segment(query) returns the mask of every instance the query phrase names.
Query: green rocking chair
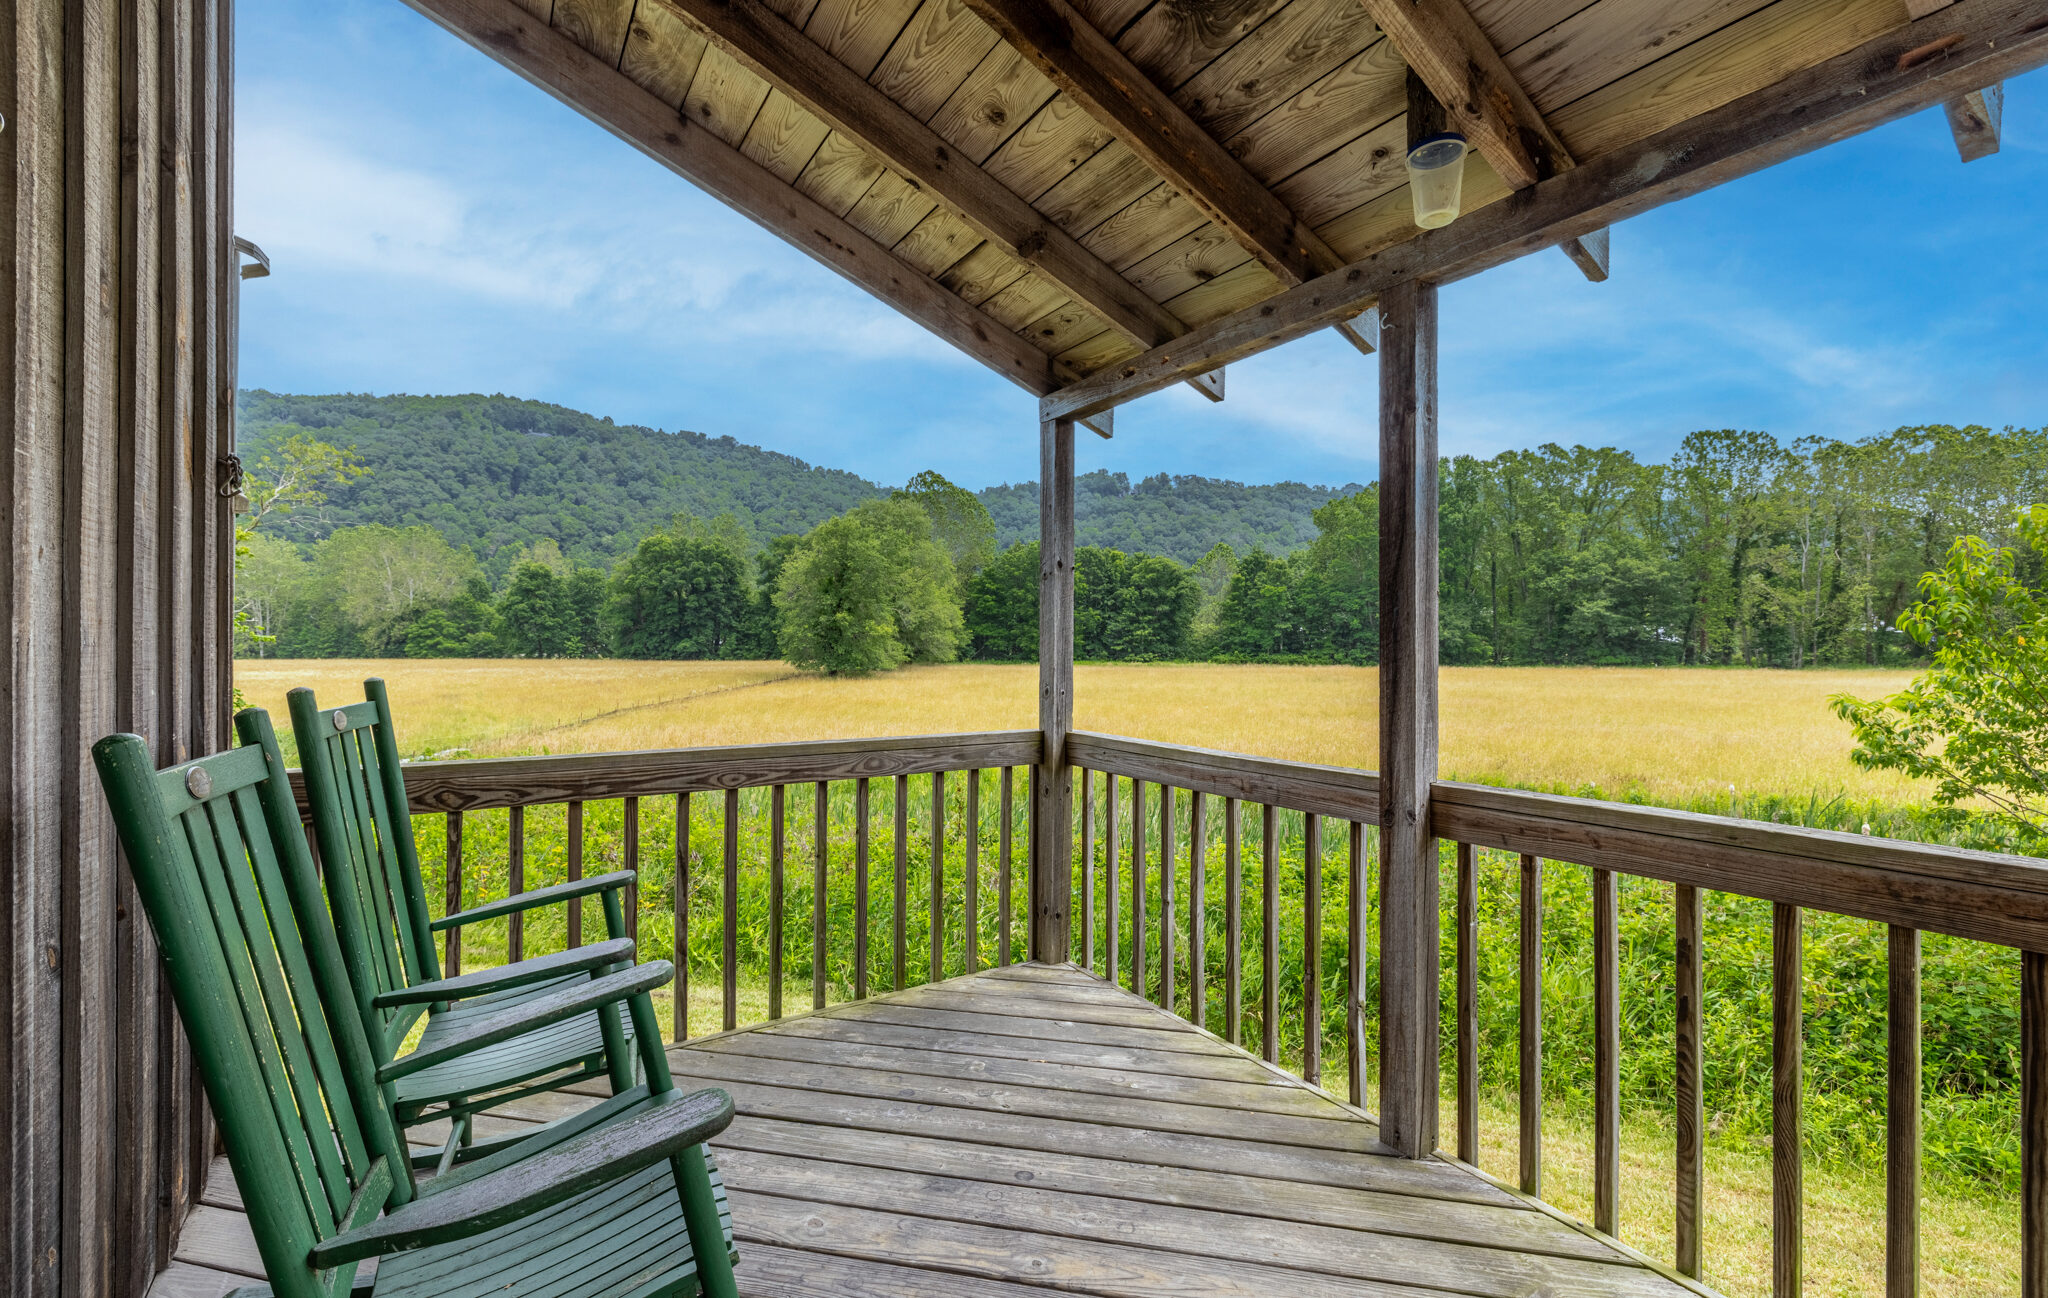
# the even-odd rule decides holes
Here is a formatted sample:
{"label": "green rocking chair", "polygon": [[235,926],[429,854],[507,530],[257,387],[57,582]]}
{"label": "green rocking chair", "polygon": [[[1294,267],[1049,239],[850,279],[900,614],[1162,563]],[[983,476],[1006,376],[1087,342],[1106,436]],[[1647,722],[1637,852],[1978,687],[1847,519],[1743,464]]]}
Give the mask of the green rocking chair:
{"label": "green rocking chair", "polygon": [[[288,700],[333,916],[369,1040],[403,1129],[447,1118],[452,1123],[442,1163],[474,1157],[504,1142],[471,1141],[474,1114],[516,1099],[598,1077],[608,1077],[616,1094],[633,1086],[632,1029],[613,1006],[601,1007],[532,1032],[505,1034],[505,1018],[582,982],[590,971],[622,968],[634,959],[621,898],[634,873],[621,871],[523,893],[431,921],[424,893],[388,697],[382,680],[370,679],[366,701],[324,711],[309,689],[292,690]],[[608,941],[443,980],[435,947],[436,933],[553,904],[577,904],[594,893],[603,899]],[[427,1017],[416,1047],[401,1058],[397,1053],[422,1015]]]}
{"label": "green rocking chair", "polygon": [[[252,708],[236,718],[245,747],[157,772],[139,736],[111,735],[92,751],[268,1273],[268,1283],[237,1294],[321,1298],[356,1292],[382,1298],[667,1298],[698,1294],[736,1298],[725,1192],[701,1145],[730,1124],[731,1100],[721,1091],[675,1091],[660,1046],[648,992],[672,973],[664,962],[584,977],[577,1007],[558,997],[522,1008],[529,1029],[602,1005],[627,1004],[638,1027],[647,1081],[526,1140],[415,1187],[395,1113],[377,1072],[267,716]],[[358,1263],[375,1258],[375,1276],[357,1281]]]}

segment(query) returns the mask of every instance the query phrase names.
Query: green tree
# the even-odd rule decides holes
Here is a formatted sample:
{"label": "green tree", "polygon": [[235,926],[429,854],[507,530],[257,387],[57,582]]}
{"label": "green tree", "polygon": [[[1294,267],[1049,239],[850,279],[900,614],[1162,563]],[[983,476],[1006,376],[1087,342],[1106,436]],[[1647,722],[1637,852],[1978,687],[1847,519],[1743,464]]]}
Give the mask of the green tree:
{"label": "green tree", "polygon": [[607,656],[610,644],[610,634],[607,622],[609,591],[609,576],[599,568],[576,566],[563,582],[563,611],[567,634],[564,643],[564,655],[589,658]]}
{"label": "green tree", "polygon": [[554,567],[535,559],[526,559],[512,570],[507,585],[497,600],[501,626],[501,643],[506,654],[515,657],[543,658],[564,656],[570,632],[565,583]]}
{"label": "green tree", "polygon": [[305,598],[309,567],[300,548],[292,542],[260,533],[247,533],[237,549],[235,588],[234,652],[239,656],[268,657],[274,654],[278,637],[287,631],[295,609]]}
{"label": "green tree", "polygon": [[[1851,725],[1858,744],[1851,759],[1868,768],[1895,769],[1935,782],[1935,799],[1946,805],[1979,798],[2036,841],[2048,837],[2048,591],[2019,577],[2020,557],[2014,548],[1995,548],[1977,536],[1965,536],[1953,543],[1942,566],[1919,579],[1919,600],[1902,613],[1899,624],[1915,642],[1933,649],[1932,667],[1895,696],[1866,702],[1842,693],[1830,699],[1837,713]],[[2037,558],[2048,558],[2048,505],[2036,504],[2019,515],[2018,537]]]}
{"label": "green tree", "polygon": [[629,658],[702,659],[734,656],[749,604],[742,559],[733,546],[698,529],[659,531],[645,538],[612,574],[607,612],[615,652]]}
{"label": "green tree", "polygon": [[1278,656],[1291,652],[1290,640],[1293,573],[1287,560],[1257,547],[1242,557],[1218,612],[1213,649],[1218,656],[1251,659]]}
{"label": "green tree", "polygon": [[963,601],[963,618],[969,656],[979,661],[1036,662],[1039,645],[1039,545],[1035,542],[1019,542],[1008,547],[968,582]]}
{"label": "green tree", "polygon": [[907,499],[867,503],[814,529],[783,566],[777,594],[782,655],[794,666],[837,674],[859,674],[892,669],[907,662],[933,663],[953,660],[963,630],[952,558],[936,539],[927,513]]}
{"label": "green tree", "polygon": [[896,498],[910,501],[920,507],[931,521],[934,538],[947,552],[963,590],[966,582],[996,557],[996,529],[988,509],[976,495],[957,486],[935,471],[924,471],[911,478],[904,488],[892,494]]}
{"label": "green tree", "polygon": [[428,607],[449,601],[468,588],[469,579],[478,572],[477,560],[470,551],[453,547],[432,527],[395,528],[372,525],[338,530],[316,546],[313,563],[315,580],[345,622],[358,632],[367,646],[380,652],[402,648],[411,618]]}
{"label": "green tree", "polygon": [[422,608],[408,621],[402,643],[407,658],[464,658],[501,656],[500,628],[489,585],[480,573],[472,573],[465,581],[463,589],[445,601]]}

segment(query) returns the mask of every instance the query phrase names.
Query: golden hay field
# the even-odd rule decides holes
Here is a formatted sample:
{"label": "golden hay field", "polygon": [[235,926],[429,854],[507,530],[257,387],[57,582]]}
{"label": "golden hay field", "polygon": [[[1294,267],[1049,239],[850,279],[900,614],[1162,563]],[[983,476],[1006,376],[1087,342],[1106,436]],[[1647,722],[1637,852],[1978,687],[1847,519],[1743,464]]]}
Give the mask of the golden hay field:
{"label": "golden hay field", "polygon": [[[236,681],[250,701],[283,716],[285,691],[310,685],[323,700],[357,698],[366,675],[389,681],[408,752],[476,756],[636,749],[1035,727],[1036,668],[1028,666],[961,665],[913,668],[860,680],[795,674],[783,663],[474,660],[247,660],[237,664]],[[1837,690],[1869,696],[1899,690],[1908,672],[1485,667],[1444,669],[1441,688],[1442,768],[1445,777],[1543,787],[1591,788],[1681,803],[1720,793],[1849,796],[1904,804],[1925,801],[1924,790],[1900,776],[1859,770],[1849,762],[1849,732],[1825,704]],[[1376,672],[1368,667],[1081,665],[1076,672],[1076,723],[1080,728],[1296,760],[1372,767],[1377,713]]]}

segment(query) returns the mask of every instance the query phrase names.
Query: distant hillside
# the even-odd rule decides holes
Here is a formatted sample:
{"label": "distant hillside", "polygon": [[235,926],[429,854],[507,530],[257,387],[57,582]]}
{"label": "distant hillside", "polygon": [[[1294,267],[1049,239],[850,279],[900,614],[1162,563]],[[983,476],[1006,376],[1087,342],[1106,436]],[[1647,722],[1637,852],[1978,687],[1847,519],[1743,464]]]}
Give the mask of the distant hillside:
{"label": "distant hillside", "polygon": [[[240,394],[238,434],[242,458],[253,465],[270,445],[298,430],[355,449],[370,475],[334,492],[322,511],[287,518],[277,532],[301,540],[317,539],[337,527],[369,523],[434,526],[454,544],[471,546],[496,578],[517,548],[546,537],[583,562],[607,566],[646,533],[683,511],[705,518],[732,512],[758,545],[784,533],[800,533],[887,489],[846,470],[822,467],[728,438],[623,425],[559,406],[497,395],[415,396],[294,396],[255,390]],[[1078,543],[1163,554],[1191,563],[1221,539],[1242,550],[1256,543],[1279,552],[1295,550],[1315,537],[1311,511],[1334,496],[1354,491],[1290,484],[1254,486],[1203,478],[1160,475],[1132,485],[1126,475],[1095,471],[1077,482]],[[981,491],[1003,544],[1037,535],[1037,485],[1025,482]]]}

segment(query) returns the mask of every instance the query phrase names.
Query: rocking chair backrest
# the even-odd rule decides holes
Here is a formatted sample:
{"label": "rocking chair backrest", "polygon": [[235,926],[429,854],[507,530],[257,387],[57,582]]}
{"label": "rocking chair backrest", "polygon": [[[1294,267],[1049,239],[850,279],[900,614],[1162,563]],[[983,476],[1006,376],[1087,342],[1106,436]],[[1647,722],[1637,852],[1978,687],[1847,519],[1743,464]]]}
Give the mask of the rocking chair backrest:
{"label": "rocking chair backrest", "polygon": [[297,688],[287,695],[335,923],[373,1050],[380,1062],[392,1058],[426,1007],[380,1008],[372,1003],[377,994],[440,978],[387,696],[381,680],[371,680],[367,701],[323,711],[310,690]]}
{"label": "rocking chair backrest", "polygon": [[236,717],[244,747],[156,772],[144,740],[134,735],[113,735],[94,745],[94,758],[212,1108],[218,1119],[271,1283],[282,1298],[323,1298],[347,1291],[354,1267],[315,1271],[307,1263],[313,1245],[412,1197],[408,1167],[395,1119],[375,1081],[374,1068],[267,716],[252,708]]}

